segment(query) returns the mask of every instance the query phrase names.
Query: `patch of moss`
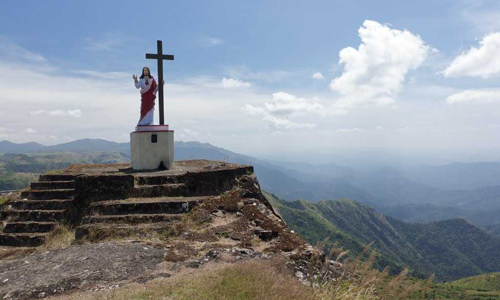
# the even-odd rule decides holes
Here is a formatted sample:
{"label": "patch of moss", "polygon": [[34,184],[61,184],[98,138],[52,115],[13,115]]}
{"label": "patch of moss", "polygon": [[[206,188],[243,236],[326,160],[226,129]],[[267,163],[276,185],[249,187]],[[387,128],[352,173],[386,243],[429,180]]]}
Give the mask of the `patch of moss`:
{"label": "patch of moss", "polygon": [[9,200],[10,199],[6,196],[2,196],[4,197],[0,197],[0,207],[6,204]]}

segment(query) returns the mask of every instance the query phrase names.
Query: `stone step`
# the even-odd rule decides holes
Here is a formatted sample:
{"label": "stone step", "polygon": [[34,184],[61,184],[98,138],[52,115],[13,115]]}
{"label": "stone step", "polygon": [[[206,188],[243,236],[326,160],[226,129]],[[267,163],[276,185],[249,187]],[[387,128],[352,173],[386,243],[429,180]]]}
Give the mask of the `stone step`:
{"label": "stone step", "polygon": [[142,239],[146,236],[150,235],[159,234],[162,236],[167,237],[176,233],[173,231],[171,223],[157,222],[159,223],[139,224],[88,224],[77,227],[75,231],[75,236],[76,240],[80,240],[88,236],[92,236],[92,242],[97,242],[108,237],[116,237],[118,236],[122,238],[135,236]]}
{"label": "stone step", "polygon": [[72,199],[74,195],[75,191],[74,189],[54,189],[52,190],[31,190],[22,192],[21,195],[22,198],[27,198],[33,200],[38,200],[61,199]]}
{"label": "stone step", "polygon": [[90,205],[89,210],[89,214],[100,215],[116,215],[139,214],[156,214],[160,213],[165,214],[174,214],[187,213],[198,203],[205,198],[200,197],[160,197],[156,198],[147,199],[141,198],[131,198],[123,200],[115,200],[95,202]]}
{"label": "stone step", "polygon": [[73,200],[69,199],[57,199],[53,200],[18,200],[10,202],[8,205],[18,210],[59,210],[66,209],[70,208]]}
{"label": "stone step", "polygon": [[66,210],[15,210],[14,209],[10,210],[0,211],[0,219],[9,222],[20,222],[25,221],[48,222],[61,221],[65,216]]}
{"label": "stone step", "polygon": [[163,185],[167,184],[184,183],[186,180],[186,174],[180,174],[178,175],[168,175],[170,176],[162,175],[148,175],[137,177],[136,178],[136,183],[138,186],[153,185]]}
{"label": "stone step", "polygon": [[48,232],[52,230],[55,226],[58,223],[54,222],[10,222],[5,225],[3,232],[6,233],[37,233]]}
{"label": "stone step", "polygon": [[39,181],[74,181],[76,177],[76,175],[60,174],[45,174],[39,176]]}
{"label": "stone step", "polygon": [[36,182],[32,182],[31,185],[31,190],[45,190],[64,189],[74,189],[75,187],[75,182],[73,181],[40,181]]}
{"label": "stone step", "polygon": [[0,246],[24,247],[36,247],[42,245],[45,241],[45,234],[35,233],[23,233],[21,234],[0,234]]}
{"label": "stone step", "polygon": [[147,198],[156,197],[176,197],[183,196],[187,194],[187,186],[183,182],[178,184],[174,184],[154,185],[144,185],[136,187],[133,192],[135,197],[143,197]]}
{"label": "stone step", "polygon": [[87,216],[83,219],[82,224],[129,224],[152,223],[169,223],[181,220],[183,215],[177,214],[129,214],[127,215],[112,215],[100,216],[96,215],[92,216]]}

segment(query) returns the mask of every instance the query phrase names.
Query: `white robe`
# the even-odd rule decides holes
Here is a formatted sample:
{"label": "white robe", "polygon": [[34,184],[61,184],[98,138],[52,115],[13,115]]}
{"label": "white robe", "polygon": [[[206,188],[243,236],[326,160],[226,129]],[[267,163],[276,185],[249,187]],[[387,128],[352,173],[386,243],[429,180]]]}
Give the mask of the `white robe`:
{"label": "white robe", "polygon": [[[155,109],[153,105],[153,108],[147,113],[145,117],[141,119],[137,125],[139,126],[148,125],[154,125],[154,111]],[[136,82],[135,81],[135,86],[137,89],[141,89],[140,92],[142,94],[146,92],[150,89],[152,79],[150,78],[148,79],[149,83],[150,84],[146,85],[146,80],[147,79],[143,78]],[[157,94],[158,88],[158,84],[157,82],[157,86],[154,92],[155,96]]]}

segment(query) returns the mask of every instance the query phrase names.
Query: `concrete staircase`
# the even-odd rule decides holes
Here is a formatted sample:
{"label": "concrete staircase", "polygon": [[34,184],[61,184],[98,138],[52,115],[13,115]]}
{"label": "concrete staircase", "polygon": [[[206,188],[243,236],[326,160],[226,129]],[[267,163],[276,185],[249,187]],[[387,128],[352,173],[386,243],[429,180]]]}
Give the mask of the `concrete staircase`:
{"label": "concrete staircase", "polygon": [[0,246],[34,247],[42,245],[51,231],[62,221],[76,229],[75,236],[77,240],[83,239],[87,236],[96,236],[113,234],[117,231],[136,233],[155,231],[167,232],[179,224],[185,214],[189,212],[199,203],[232,189],[237,179],[244,174],[253,173],[253,167],[210,161],[196,160],[178,163],[178,169],[154,172],[132,172],[126,169],[120,170],[121,165],[74,165],[61,174],[53,174],[41,175],[38,182],[33,182],[30,189],[21,193],[21,197],[17,200],[9,202],[0,211]]}
{"label": "concrete staircase", "polygon": [[115,200],[104,200],[96,201],[90,204],[80,226],[76,230],[76,239],[80,239],[90,235],[97,235],[101,232],[125,232],[128,234],[134,234],[159,230],[159,231],[168,229],[176,222],[182,219],[183,214],[190,212],[197,204],[211,197],[203,196],[190,197],[188,191],[184,175],[177,175],[167,176],[163,175],[161,176],[139,176],[135,178],[135,185],[131,198]]}
{"label": "concrete staircase", "polygon": [[47,234],[54,229],[58,222],[64,220],[67,212],[71,207],[74,198],[75,188],[75,175],[65,175],[47,174],[40,176],[39,181],[31,183],[31,189],[21,193],[21,199],[8,203],[8,208],[0,212],[0,219],[4,224],[2,232],[0,234],[0,246],[18,246],[33,247],[41,245],[45,242]]}

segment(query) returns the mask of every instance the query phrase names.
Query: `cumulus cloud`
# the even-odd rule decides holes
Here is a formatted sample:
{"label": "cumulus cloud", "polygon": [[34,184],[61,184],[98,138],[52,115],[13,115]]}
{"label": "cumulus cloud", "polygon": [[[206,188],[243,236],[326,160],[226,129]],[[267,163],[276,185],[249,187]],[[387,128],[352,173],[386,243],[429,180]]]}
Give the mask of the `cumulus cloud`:
{"label": "cumulus cloud", "polygon": [[31,111],[29,112],[31,116],[46,115],[46,116],[55,117],[61,117],[59,116],[66,117],[71,117],[78,118],[82,116],[82,113],[80,109],[77,109],[73,110],[54,110],[50,111],[44,110]]}
{"label": "cumulus cloud", "polygon": [[483,90],[466,90],[462,92],[451,95],[446,100],[448,104],[471,103],[483,103],[496,102],[500,102],[500,89],[485,89]]}
{"label": "cumulus cloud", "polygon": [[224,77],[221,82],[221,86],[224,88],[230,89],[237,88],[247,88],[251,86],[251,83],[242,81],[242,80],[230,78],[226,78]]}
{"label": "cumulus cloud", "polygon": [[31,128],[27,128],[25,131],[26,133],[31,134],[37,133],[37,131]]}
{"label": "cumulus cloud", "polygon": [[253,115],[264,114],[264,121],[270,125],[270,127],[278,129],[292,129],[313,128],[317,126],[317,124],[309,123],[299,123],[291,121],[290,118],[301,117],[307,115],[315,115],[324,116],[337,113],[328,109],[317,99],[311,99],[299,98],[293,95],[283,92],[278,92],[273,94],[273,101],[266,102],[261,106],[254,106],[250,104],[246,104],[243,109],[246,113]]}
{"label": "cumulus cloud", "polygon": [[283,92],[273,93],[273,102],[267,103],[264,104],[264,108],[267,113],[283,116],[290,116],[295,114],[310,113],[314,113],[324,115],[326,111],[325,107],[321,104],[304,98],[297,98],[296,96]]}
{"label": "cumulus cloud", "polygon": [[307,123],[296,123],[289,120],[288,119],[280,118],[268,115],[263,120],[270,125],[270,127],[277,129],[288,129],[286,130],[295,129],[310,129],[314,128],[318,125],[317,124]]}
{"label": "cumulus cloud", "polygon": [[487,35],[480,41],[480,48],[473,47],[467,52],[462,54],[454,59],[450,66],[441,73],[446,77],[460,77],[462,76],[488,78],[500,74],[500,32]]}
{"label": "cumulus cloud", "polygon": [[317,72],[313,74],[312,77],[314,79],[323,80],[324,78],[323,74],[319,72]]}
{"label": "cumulus cloud", "polygon": [[332,80],[329,87],[341,95],[339,105],[346,107],[361,104],[389,104],[394,102],[397,95],[400,91],[406,75],[410,70],[417,69],[427,57],[432,49],[418,36],[406,30],[398,30],[374,21],[366,20],[358,31],[361,41],[358,49],[348,47],[341,50],[339,54],[340,58],[339,63],[345,65],[342,75]]}

